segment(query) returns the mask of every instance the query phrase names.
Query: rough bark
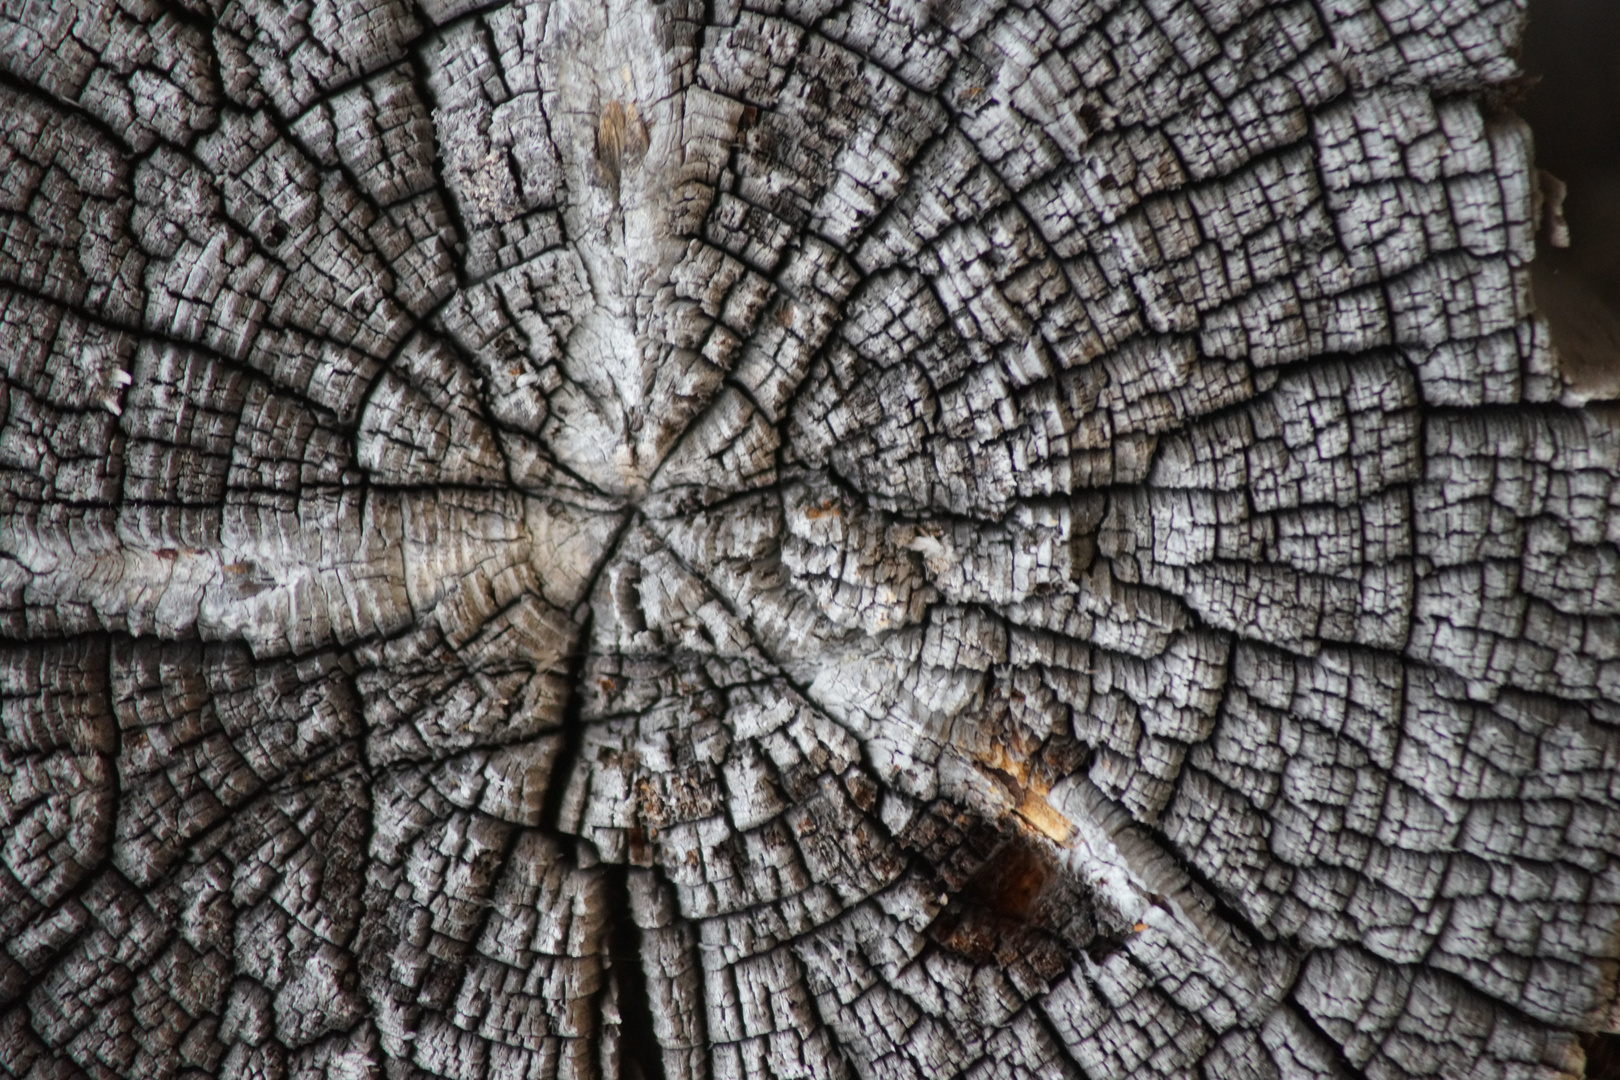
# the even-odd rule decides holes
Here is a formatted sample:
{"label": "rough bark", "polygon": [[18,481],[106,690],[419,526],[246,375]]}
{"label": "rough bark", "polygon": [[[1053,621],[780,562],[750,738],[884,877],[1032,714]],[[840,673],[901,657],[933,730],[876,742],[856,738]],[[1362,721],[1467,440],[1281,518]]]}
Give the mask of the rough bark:
{"label": "rough bark", "polygon": [[857,1077],[1578,1078],[1581,1035],[1620,1027],[1620,443],[1613,418],[1563,375],[1528,286],[1541,205],[1526,128],[1504,109],[1523,12],[1512,0],[1055,0],[1043,3],[573,0],[482,5],[457,0],[7,2],[0,51],[0,1073],[21,1077]]}

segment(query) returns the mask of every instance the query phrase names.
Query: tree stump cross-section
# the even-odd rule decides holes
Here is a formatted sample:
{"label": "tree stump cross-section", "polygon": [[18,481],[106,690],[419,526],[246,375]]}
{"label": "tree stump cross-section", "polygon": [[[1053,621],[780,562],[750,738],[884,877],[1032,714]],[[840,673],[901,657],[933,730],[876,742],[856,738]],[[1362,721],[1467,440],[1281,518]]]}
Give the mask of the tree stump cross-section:
{"label": "tree stump cross-section", "polygon": [[1529,284],[1538,228],[1554,217],[1512,102],[1524,8],[1513,0],[308,0],[69,0],[0,9],[0,1077],[499,1079],[1575,1079],[1620,1016],[1620,416],[1566,374]]}

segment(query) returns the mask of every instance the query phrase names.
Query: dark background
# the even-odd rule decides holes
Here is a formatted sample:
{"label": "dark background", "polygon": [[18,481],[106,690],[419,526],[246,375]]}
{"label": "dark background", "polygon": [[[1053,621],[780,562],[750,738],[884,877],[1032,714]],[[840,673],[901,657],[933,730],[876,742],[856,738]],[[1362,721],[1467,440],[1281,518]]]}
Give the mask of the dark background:
{"label": "dark background", "polygon": [[1533,280],[1537,305],[1548,318],[1570,374],[1601,389],[1597,396],[1612,397],[1611,385],[1620,384],[1620,0],[1531,0],[1521,63],[1529,86],[1512,107],[1532,125],[1538,165],[1568,184],[1565,210],[1572,241],[1567,250],[1551,249],[1542,241]]}
{"label": "dark background", "polygon": [[1590,278],[1592,286],[1612,304],[1620,305],[1620,0],[1532,0],[1522,59],[1523,70],[1536,81],[1516,107],[1534,129],[1538,164],[1569,184],[1566,211],[1573,239],[1565,263]]}
{"label": "dark background", "polygon": [[[1532,0],[1522,59],[1525,74],[1538,80],[1515,106],[1535,132],[1537,164],[1568,184],[1565,212],[1571,231],[1571,247],[1560,251],[1540,246],[1535,283],[1538,304],[1549,300],[1555,337],[1575,335],[1599,351],[1591,360],[1602,366],[1606,350],[1608,370],[1620,370],[1620,342],[1613,330],[1620,325],[1620,141],[1620,0]],[[1620,1035],[1597,1034],[1581,1038],[1588,1057],[1585,1074],[1588,1080],[1620,1080]],[[1581,310],[1565,311],[1563,328],[1556,317],[1563,307],[1599,307],[1583,323],[1596,334],[1582,334]]]}

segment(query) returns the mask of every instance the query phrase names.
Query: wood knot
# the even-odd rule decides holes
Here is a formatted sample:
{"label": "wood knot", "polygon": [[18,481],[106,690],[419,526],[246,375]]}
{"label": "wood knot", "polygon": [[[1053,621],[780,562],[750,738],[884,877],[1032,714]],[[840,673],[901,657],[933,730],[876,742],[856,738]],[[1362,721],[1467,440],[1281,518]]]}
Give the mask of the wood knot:
{"label": "wood knot", "polygon": [[634,104],[627,105],[617,100],[611,100],[604,107],[598,123],[596,138],[596,157],[614,201],[618,201],[622,176],[626,168],[635,168],[647,151],[649,143],[647,129]]}

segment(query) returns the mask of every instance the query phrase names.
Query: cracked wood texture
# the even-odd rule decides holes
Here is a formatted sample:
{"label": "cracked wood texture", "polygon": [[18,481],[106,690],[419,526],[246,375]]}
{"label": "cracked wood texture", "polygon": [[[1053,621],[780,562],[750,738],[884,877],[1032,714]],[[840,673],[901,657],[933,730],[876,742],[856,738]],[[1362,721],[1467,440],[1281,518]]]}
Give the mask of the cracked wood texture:
{"label": "cracked wood texture", "polygon": [[1620,1027],[1620,442],[1615,419],[1565,376],[1528,284],[1542,200],[1526,127],[1507,110],[1524,10],[1512,0],[563,0],[482,4],[465,0],[4,0],[0,60],[0,1073],[15,1077],[742,1080],[1579,1078],[1589,1037]]}

